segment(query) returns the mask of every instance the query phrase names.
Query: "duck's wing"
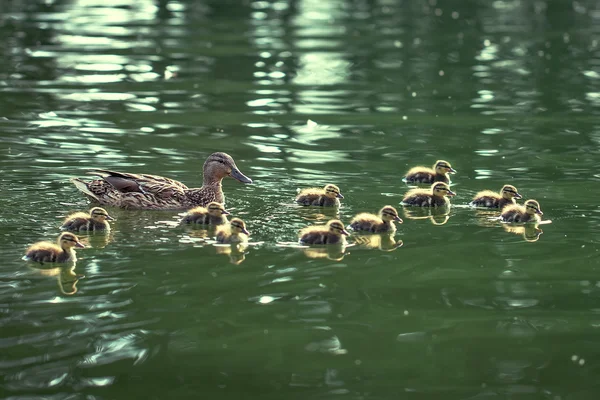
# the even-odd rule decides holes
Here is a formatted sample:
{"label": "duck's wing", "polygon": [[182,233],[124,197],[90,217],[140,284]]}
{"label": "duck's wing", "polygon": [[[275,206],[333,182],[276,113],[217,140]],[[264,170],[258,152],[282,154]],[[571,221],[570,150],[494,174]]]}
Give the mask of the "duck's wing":
{"label": "duck's wing", "polygon": [[183,191],[188,189],[187,186],[180,182],[169,178],[155,175],[125,173],[100,169],[92,169],[89,173],[100,176],[103,180],[107,182],[118,191],[122,193],[137,192],[139,193],[150,194],[161,197],[169,197],[177,193],[183,194]]}

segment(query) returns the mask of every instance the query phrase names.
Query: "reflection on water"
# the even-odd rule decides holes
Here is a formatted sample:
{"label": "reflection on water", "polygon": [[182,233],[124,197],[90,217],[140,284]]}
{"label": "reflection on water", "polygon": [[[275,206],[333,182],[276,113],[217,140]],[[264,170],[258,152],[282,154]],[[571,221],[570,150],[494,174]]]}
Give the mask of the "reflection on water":
{"label": "reflection on water", "polygon": [[[262,397],[276,390],[281,397],[397,398],[398,390],[429,398],[596,398],[598,298],[596,237],[600,234],[597,198],[589,185],[598,158],[600,89],[597,3],[590,1],[415,1],[280,0],[243,2],[159,0],[0,1],[0,172],[3,212],[0,217],[4,262],[0,267],[1,393],[9,398],[120,398],[132,393],[145,398],[189,398],[200,392],[221,398]],[[224,180],[229,209],[252,226],[253,249],[212,245],[213,232],[178,227],[177,213],[107,210],[117,218],[110,235],[81,235],[88,247],[78,252],[78,265],[44,269],[21,262],[22,250],[40,237],[56,237],[64,212],[88,206],[67,180],[93,167],[169,176],[184,182],[199,182],[203,159],[214,151],[227,151],[256,179],[251,187]],[[355,213],[384,204],[398,205],[405,190],[401,175],[417,162],[449,158],[460,173],[452,177],[458,193],[449,209],[403,209],[402,241],[386,236],[353,237],[352,246],[297,249],[276,244],[296,242],[298,231],[306,225],[335,218],[348,222]],[[498,215],[464,207],[479,190],[498,187],[507,181],[516,184],[527,198],[540,198],[554,223],[542,231],[534,225],[510,226],[490,218]],[[297,189],[329,183],[340,185],[346,198],[339,209],[302,208],[292,203]]]}

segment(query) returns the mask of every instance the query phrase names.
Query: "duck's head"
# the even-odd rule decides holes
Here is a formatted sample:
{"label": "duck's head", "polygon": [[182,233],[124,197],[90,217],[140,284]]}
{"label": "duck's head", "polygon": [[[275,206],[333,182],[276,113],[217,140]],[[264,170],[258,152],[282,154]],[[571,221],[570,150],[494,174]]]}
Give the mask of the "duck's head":
{"label": "duck's head", "polygon": [[503,198],[509,200],[514,199],[512,198],[519,199],[523,197],[518,193],[518,192],[515,186],[509,185],[504,185],[501,190],[501,194]]}
{"label": "duck's head", "polygon": [[106,210],[102,208],[99,207],[95,207],[90,210],[90,216],[92,220],[99,222],[103,222],[108,220],[110,221],[114,220],[114,218],[110,216]]}
{"label": "duck's head", "polygon": [[326,196],[330,198],[336,198],[343,199],[344,197],[341,193],[339,187],[333,184],[327,184],[324,188]]}
{"label": "duck's head", "polygon": [[396,221],[400,223],[404,222],[403,221],[398,215],[398,214],[397,210],[393,207],[388,205],[389,206],[384,206],[379,212],[382,219],[382,220],[387,222],[392,221]]}
{"label": "duck's head", "polygon": [[210,155],[205,162],[203,167],[205,183],[212,183],[220,181],[224,177],[229,176],[243,183],[251,184],[252,180],[240,172],[231,156],[222,152],[215,152]]}
{"label": "duck's head", "polygon": [[217,202],[210,202],[207,207],[209,215],[217,217],[219,217],[223,215],[227,215],[231,214],[227,211],[226,211],[223,205]]}
{"label": "duck's head", "polygon": [[329,232],[339,236],[340,235],[349,235],[349,232],[345,230],[345,228],[342,222],[341,221],[336,219],[337,220],[331,220],[327,223],[328,229],[329,227]]}
{"label": "duck's head", "polygon": [[449,196],[451,197],[456,195],[456,193],[450,190],[450,188],[447,183],[441,182],[437,182],[432,185],[431,188],[433,195],[441,197],[445,196]]}
{"label": "duck's head", "polygon": [[60,234],[57,240],[59,246],[63,249],[69,249],[73,247],[85,248],[83,247],[85,247],[79,240],[77,236],[73,234],[68,232],[63,232],[65,233]]}
{"label": "duck's head", "polygon": [[450,166],[452,165],[448,162],[443,160],[437,160],[433,168],[437,174],[456,173],[457,171]]}
{"label": "duck's head", "polygon": [[527,200],[524,204],[527,213],[532,215],[536,214],[541,216],[543,213],[541,210],[539,203],[535,200]]}
{"label": "duck's head", "polygon": [[242,233],[246,235],[250,235],[250,234],[246,228],[246,225],[244,221],[239,218],[233,218],[230,223],[231,231],[233,233],[237,234]]}

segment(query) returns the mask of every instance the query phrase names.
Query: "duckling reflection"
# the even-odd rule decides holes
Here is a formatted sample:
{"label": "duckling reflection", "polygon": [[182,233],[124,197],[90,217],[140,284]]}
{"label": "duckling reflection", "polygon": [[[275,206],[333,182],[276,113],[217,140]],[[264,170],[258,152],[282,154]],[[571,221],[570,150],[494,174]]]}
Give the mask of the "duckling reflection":
{"label": "duckling reflection", "polygon": [[542,229],[540,229],[538,224],[513,225],[511,224],[502,224],[503,229],[507,232],[512,233],[518,235],[522,235],[525,241],[530,242],[535,242],[539,240],[539,238],[543,232]]}
{"label": "duckling reflection", "polygon": [[401,240],[396,241],[393,234],[353,234],[352,239],[353,243],[363,248],[370,249],[377,249],[388,252],[395,250],[403,245],[403,241]]}
{"label": "duckling reflection", "polygon": [[342,244],[338,244],[336,245],[331,245],[316,247],[304,248],[303,252],[308,258],[317,259],[325,258],[334,261],[341,261],[346,254],[346,246]]}
{"label": "duckling reflection", "polygon": [[332,184],[328,184],[323,188],[307,188],[300,191],[295,199],[298,204],[305,206],[340,207],[340,199],[344,198],[338,186]]}
{"label": "duckling reflection", "polygon": [[231,263],[235,265],[241,264],[245,259],[245,254],[248,247],[248,243],[232,243],[228,245],[220,244],[215,245],[216,251],[217,254],[221,254],[228,255]]}
{"label": "duckling reflection", "polygon": [[449,209],[444,207],[440,208],[422,208],[419,207],[415,208],[403,208],[403,217],[407,219],[418,220],[423,220],[428,219],[434,225],[443,225],[447,223],[450,217],[449,214]]}
{"label": "duckling reflection", "polygon": [[85,235],[80,235],[79,238],[80,242],[86,247],[97,248],[105,248],[108,244],[114,240],[114,236],[112,232],[107,233],[109,234],[96,234],[92,233]]}
{"label": "duckling reflection", "polygon": [[82,274],[75,273],[76,263],[72,262],[55,268],[46,269],[29,266],[30,268],[38,274],[43,276],[56,277],[60,292],[66,295],[73,295],[78,291],[77,284],[79,280],[86,277]]}

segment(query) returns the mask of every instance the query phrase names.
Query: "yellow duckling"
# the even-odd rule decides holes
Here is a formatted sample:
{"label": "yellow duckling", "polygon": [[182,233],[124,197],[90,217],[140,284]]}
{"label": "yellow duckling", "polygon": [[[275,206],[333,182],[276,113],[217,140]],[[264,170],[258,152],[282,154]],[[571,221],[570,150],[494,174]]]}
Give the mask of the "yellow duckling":
{"label": "yellow duckling", "polygon": [[394,221],[401,223],[403,222],[395,208],[391,206],[385,206],[379,211],[379,215],[375,215],[370,213],[361,213],[357,215],[351,220],[350,225],[351,228],[356,231],[366,231],[374,233],[395,232],[396,228]]}
{"label": "yellow duckling", "polygon": [[502,209],[507,205],[516,204],[516,199],[523,198],[518,192],[515,186],[509,185],[504,185],[499,193],[494,192],[489,190],[485,190],[477,193],[470,204],[471,206],[480,207],[497,208]]}
{"label": "yellow duckling", "polygon": [[299,232],[299,243],[308,245],[313,244],[333,244],[346,245],[346,237],[349,233],[345,229],[343,223],[339,220],[335,219],[330,221],[325,225],[318,225],[306,227]]}
{"label": "yellow duckling", "polygon": [[45,262],[56,263],[76,262],[76,255],[73,247],[77,247],[84,248],[85,246],[81,243],[76,235],[66,232],[62,232],[57,239],[57,244],[45,241],[35,243],[28,248],[23,259],[27,261],[31,261],[38,262],[42,264]]}
{"label": "yellow duckling", "polygon": [[540,208],[539,203],[535,200],[528,200],[522,205],[515,204],[511,205],[508,205],[502,209],[501,218],[504,222],[520,223],[531,222],[539,222],[543,213]]}
{"label": "yellow duckling", "polygon": [[448,174],[458,172],[452,168],[449,162],[442,160],[438,160],[432,168],[421,166],[411,168],[407,173],[404,180],[408,183],[415,183],[430,184],[436,182],[440,182],[449,183],[450,181]]}
{"label": "yellow duckling", "polygon": [[68,215],[60,228],[61,230],[74,231],[104,231],[106,232],[110,231],[110,224],[107,222],[114,220],[105,209],[99,207],[95,207],[90,210],[89,214],[78,212]]}
{"label": "yellow duckling", "polygon": [[344,197],[341,193],[338,186],[331,184],[327,184],[323,189],[319,188],[308,188],[300,191],[296,198],[296,202],[304,206],[340,207],[340,203],[339,199],[343,199]]}
{"label": "yellow duckling", "polygon": [[457,194],[450,190],[449,185],[441,181],[433,184],[429,190],[425,189],[413,189],[408,192],[407,193],[402,201],[403,204],[409,206],[432,207],[440,207],[447,206],[451,203],[446,196],[454,196]]}
{"label": "yellow duckling", "polygon": [[198,206],[189,210],[184,216],[181,222],[183,224],[190,224],[215,225],[222,225],[228,222],[226,215],[230,214],[224,207],[222,204],[215,202],[210,202],[207,207]]}
{"label": "yellow duckling", "polygon": [[245,222],[239,218],[233,218],[228,225],[218,226],[216,233],[216,239],[218,243],[228,244],[229,243],[242,243],[247,242],[248,238],[250,234],[246,228]]}

